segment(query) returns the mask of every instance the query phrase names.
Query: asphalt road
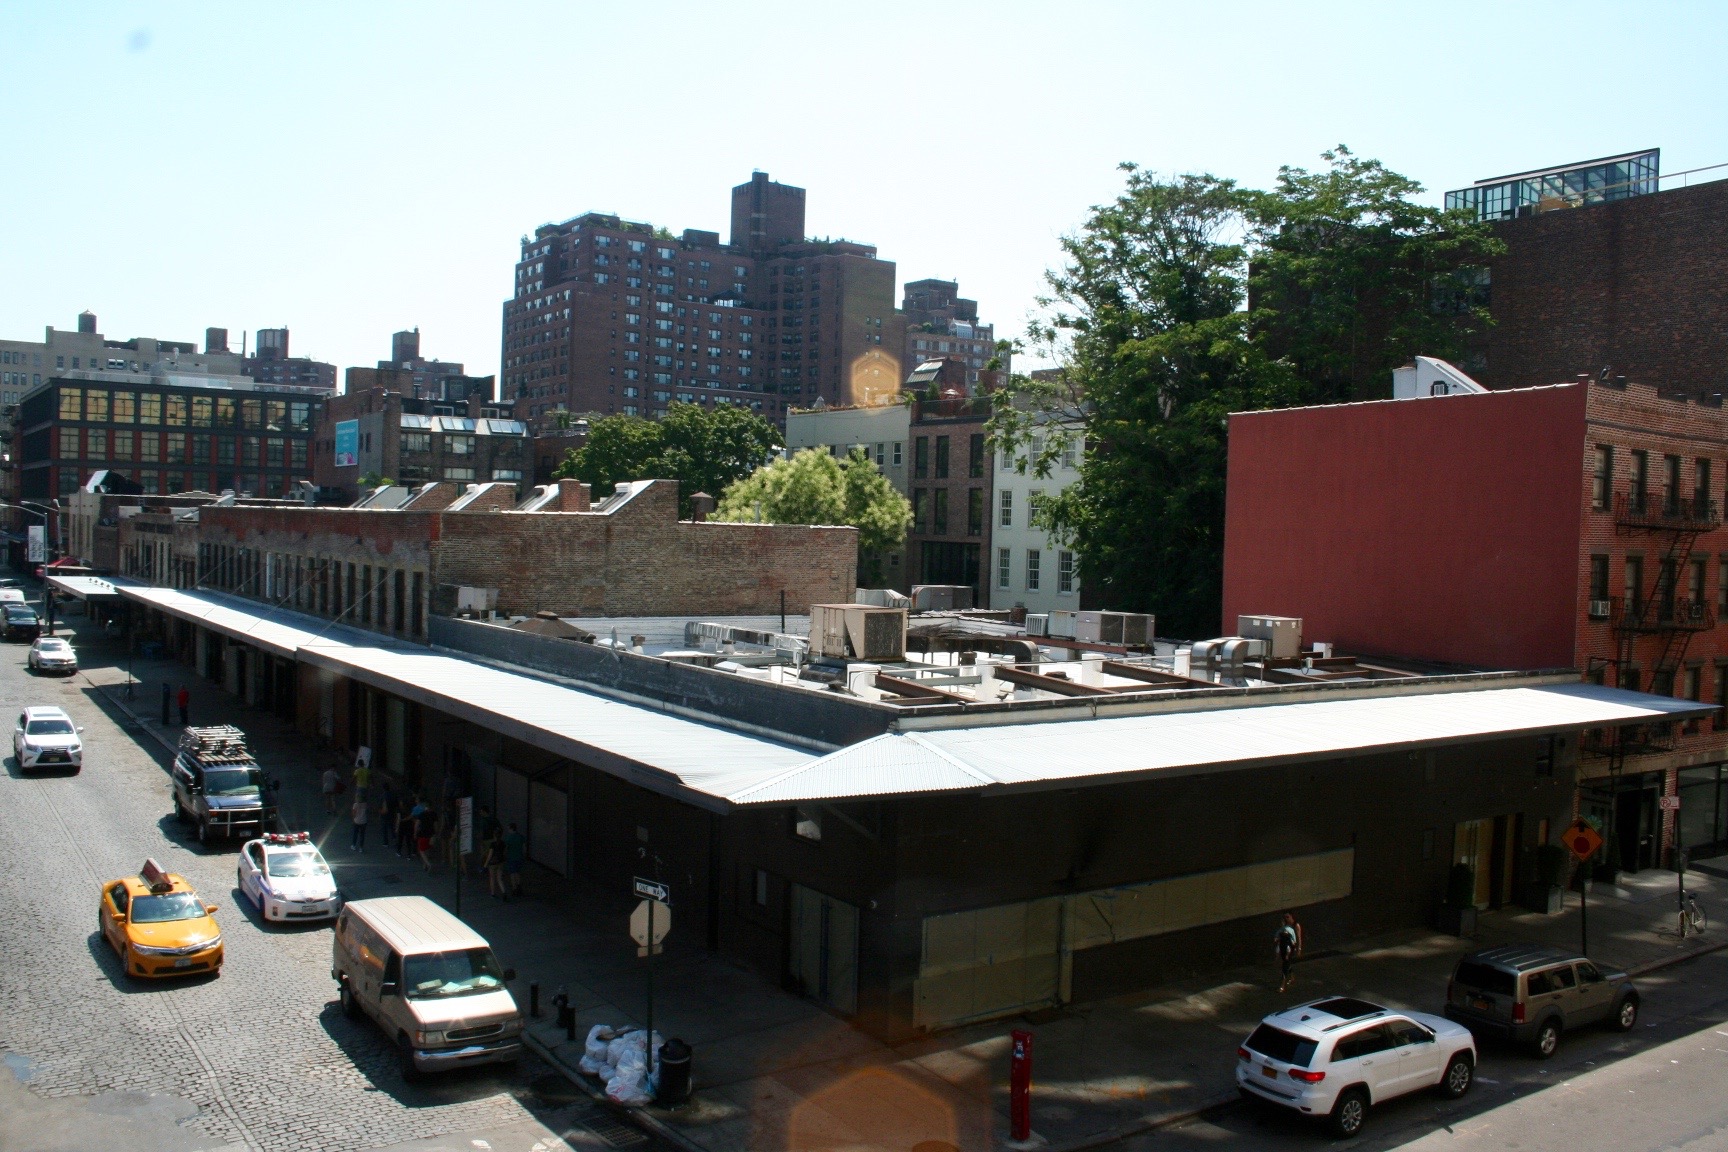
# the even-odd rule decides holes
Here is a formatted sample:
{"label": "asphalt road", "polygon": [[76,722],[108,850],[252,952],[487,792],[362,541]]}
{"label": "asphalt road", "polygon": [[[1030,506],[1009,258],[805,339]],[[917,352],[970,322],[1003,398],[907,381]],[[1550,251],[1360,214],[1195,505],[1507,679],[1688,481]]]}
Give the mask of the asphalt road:
{"label": "asphalt road", "polygon": [[1136,1137],[1117,1146],[1135,1152],[1180,1152],[1214,1148],[1311,1149],[1332,1144],[1363,1152],[1384,1149],[1565,1149],[1569,1152],[1636,1152],[1643,1149],[1728,1149],[1728,987],[1728,953],[1714,953],[1664,970],[1639,981],[1644,995],[1640,1025],[1630,1034],[1595,1028],[1566,1036],[1556,1056],[1544,1062],[1504,1045],[1483,1044],[1476,1085],[1464,1099],[1452,1103],[1425,1092],[1390,1101],[1372,1110],[1364,1135],[1351,1142],[1335,1141],[1317,1126],[1274,1107],[1232,1104],[1194,1122]]}
{"label": "asphalt road", "polygon": [[[572,1148],[650,1147],[639,1134],[620,1130],[531,1055],[513,1069],[477,1069],[410,1086],[399,1080],[391,1047],[372,1023],[345,1020],[333,995],[328,926],[264,926],[235,889],[235,843],[201,850],[170,815],[165,750],[109,705],[85,678],[46,680],[24,671],[25,644],[0,644],[0,715],[12,717],[26,704],[59,704],[85,729],[85,767],[80,775],[20,775],[5,738],[5,772],[0,774],[0,1059],[0,1152],[54,1152],[72,1148],[176,1152],[204,1149],[307,1150],[397,1148],[419,1152],[543,1152]],[[128,980],[95,928],[99,884],[137,871],[147,856],[186,876],[219,911],[227,958],[221,976],[169,983]],[[236,700],[232,719],[244,726],[246,709]]]}

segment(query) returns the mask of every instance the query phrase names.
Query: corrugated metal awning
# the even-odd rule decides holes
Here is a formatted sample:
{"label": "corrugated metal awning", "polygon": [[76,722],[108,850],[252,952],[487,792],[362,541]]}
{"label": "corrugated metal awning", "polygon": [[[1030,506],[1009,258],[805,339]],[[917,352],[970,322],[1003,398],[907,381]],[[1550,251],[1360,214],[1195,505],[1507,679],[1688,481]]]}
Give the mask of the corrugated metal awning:
{"label": "corrugated metal awning", "polygon": [[1554,732],[1681,719],[1714,713],[1712,705],[1581,683],[1324,700],[1314,702],[884,734],[823,756],[785,775],[727,795],[734,804],[777,804],[963,790],[1020,791],[1139,778],[1190,775]]}

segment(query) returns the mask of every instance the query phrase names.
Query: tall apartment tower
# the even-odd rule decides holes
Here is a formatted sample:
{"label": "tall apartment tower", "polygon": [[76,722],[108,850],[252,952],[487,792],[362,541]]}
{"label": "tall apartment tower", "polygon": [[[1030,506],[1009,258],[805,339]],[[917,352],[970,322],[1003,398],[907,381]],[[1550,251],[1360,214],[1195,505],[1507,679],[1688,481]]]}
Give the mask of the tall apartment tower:
{"label": "tall apartment tower", "polygon": [[805,191],[758,174],[732,190],[730,242],[711,231],[687,229],[680,235],[608,214],[590,213],[540,228],[522,242],[514,295],[503,305],[502,398],[514,401],[517,419],[542,422],[558,411],[660,416],[671,402],[741,405],[783,424],[787,408],[883,403],[896,397],[903,374],[904,325],[894,309],[895,265],[878,258],[874,247],[842,240],[810,240],[804,236]]}

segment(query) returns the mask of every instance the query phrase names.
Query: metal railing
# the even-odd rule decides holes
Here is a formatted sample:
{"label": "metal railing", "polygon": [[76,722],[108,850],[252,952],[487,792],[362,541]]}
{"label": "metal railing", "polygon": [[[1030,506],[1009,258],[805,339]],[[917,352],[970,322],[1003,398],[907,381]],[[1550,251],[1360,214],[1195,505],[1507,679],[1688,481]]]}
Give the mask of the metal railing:
{"label": "metal railing", "polygon": [[1616,494],[1615,500],[1615,518],[1618,525],[1637,528],[1706,531],[1713,530],[1721,524],[1720,510],[1714,500],[1700,493],[1688,497],[1646,490]]}
{"label": "metal railing", "polygon": [[1634,600],[1616,596],[1610,600],[1610,619],[1615,630],[1654,633],[1675,631],[1702,632],[1714,628],[1717,622],[1713,605],[1707,601],[1696,601],[1689,598],[1666,599],[1661,597],[1650,597]]}

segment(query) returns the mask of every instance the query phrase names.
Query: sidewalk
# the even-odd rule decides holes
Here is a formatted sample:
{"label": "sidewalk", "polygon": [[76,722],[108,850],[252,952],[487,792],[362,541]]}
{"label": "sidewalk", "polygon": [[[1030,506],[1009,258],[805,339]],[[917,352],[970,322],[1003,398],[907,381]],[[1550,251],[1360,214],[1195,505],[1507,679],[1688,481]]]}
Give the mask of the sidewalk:
{"label": "sidewalk", "polygon": [[[1498,942],[1525,941],[1579,948],[1579,897],[1570,893],[1565,911],[1552,917],[1510,909],[1482,914],[1474,941],[1413,931],[1318,952],[1299,966],[1296,987],[1278,996],[1271,966],[1233,971],[1129,996],[966,1028],[891,1048],[706,949],[686,926],[671,933],[654,972],[656,1030],[691,1043],[696,1094],[683,1108],[644,1110],[643,1120],[677,1144],[707,1152],[824,1148],[904,1150],[926,1142],[971,1150],[1007,1146],[1008,1033],[1020,1026],[1035,1032],[1034,1144],[1055,1149],[1087,1149],[1236,1098],[1233,1054],[1242,1037],[1269,1011],[1322,994],[1353,993],[1401,1007],[1434,1011],[1457,955]],[[483,879],[463,880],[462,914],[521,975],[514,989],[526,1008],[529,982],[539,982],[543,1017],[531,1022],[531,1042],[572,1078],[596,1086],[574,1070],[591,1024],[640,1025],[644,1014],[643,966],[624,930],[633,897],[531,871],[524,899],[507,904],[486,897]],[[449,866],[427,875],[416,860],[396,857],[377,828],[365,854],[349,853],[347,816],[325,814],[308,745],[291,727],[168,661],[133,660],[133,674],[144,681],[130,707],[144,733],[171,748],[180,728],[159,724],[160,683],[188,684],[193,723],[234,722],[246,730],[270,778],[281,778],[284,817],[321,843],[349,898],[421,893],[452,906],[456,889]],[[1627,878],[1615,893],[1598,886],[1589,899],[1590,954],[1607,966],[1641,970],[1728,942],[1728,878],[1692,871],[1685,878],[1713,925],[1702,938],[1678,939],[1673,873],[1651,871]],[[125,707],[123,657],[95,641],[81,651],[86,676],[113,705]],[[562,987],[572,999],[578,1025],[573,1043],[555,1025],[551,999]]]}

